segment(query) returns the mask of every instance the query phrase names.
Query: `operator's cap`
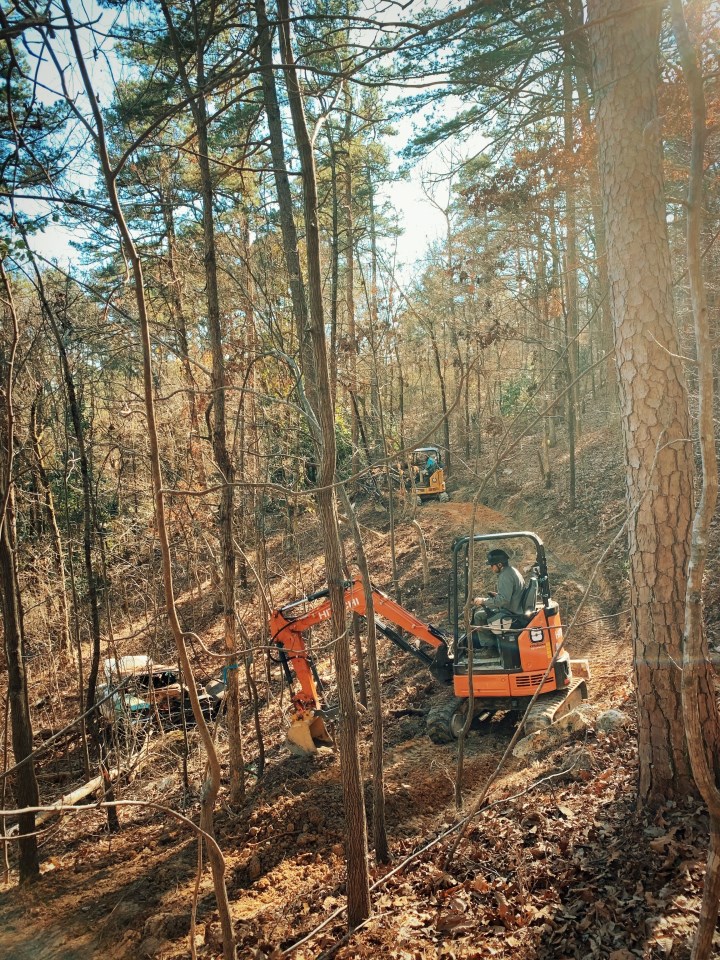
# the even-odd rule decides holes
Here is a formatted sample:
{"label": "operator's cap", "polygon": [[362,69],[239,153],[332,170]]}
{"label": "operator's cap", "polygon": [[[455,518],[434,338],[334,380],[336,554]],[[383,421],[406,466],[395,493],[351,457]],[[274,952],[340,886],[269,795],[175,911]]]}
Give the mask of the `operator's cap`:
{"label": "operator's cap", "polygon": [[491,565],[499,563],[508,564],[509,562],[509,556],[506,551],[499,549],[492,549],[487,556],[487,565]]}

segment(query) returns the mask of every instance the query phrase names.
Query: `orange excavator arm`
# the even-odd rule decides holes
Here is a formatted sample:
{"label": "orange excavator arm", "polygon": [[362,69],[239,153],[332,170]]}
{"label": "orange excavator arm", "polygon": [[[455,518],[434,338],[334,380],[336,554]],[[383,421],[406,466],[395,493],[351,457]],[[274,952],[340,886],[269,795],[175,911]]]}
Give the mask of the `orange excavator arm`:
{"label": "orange excavator arm", "polygon": [[[301,689],[292,697],[294,712],[288,737],[288,742],[302,753],[314,752],[317,743],[332,743],[325,725],[318,689],[319,679],[313,660],[306,648],[303,634],[311,627],[330,619],[332,614],[329,591],[325,589],[272,611],[270,618],[271,639],[278,647],[288,683],[292,684],[291,666]],[[450,663],[445,635],[437,628],[422,621],[373,585],[372,596],[377,628],[400,648],[422,660],[437,675],[446,679]],[[359,578],[345,584],[345,606],[362,616],[366,615],[367,609],[362,582]],[[435,649],[435,658],[409,643],[389,623],[411,634]],[[297,615],[293,614],[294,609],[322,599],[322,603]]]}

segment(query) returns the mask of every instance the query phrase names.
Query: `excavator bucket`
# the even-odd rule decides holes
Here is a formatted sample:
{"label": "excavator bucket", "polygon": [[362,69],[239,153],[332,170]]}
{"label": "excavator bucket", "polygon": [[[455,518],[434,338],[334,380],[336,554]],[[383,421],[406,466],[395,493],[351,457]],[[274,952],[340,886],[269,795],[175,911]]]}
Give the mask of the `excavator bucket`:
{"label": "excavator bucket", "polygon": [[286,744],[291,752],[298,756],[306,756],[316,753],[318,746],[324,745],[331,746],[333,742],[322,717],[316,714],[311,714],[303,718],[297,718],[292,721],[286,737]]}

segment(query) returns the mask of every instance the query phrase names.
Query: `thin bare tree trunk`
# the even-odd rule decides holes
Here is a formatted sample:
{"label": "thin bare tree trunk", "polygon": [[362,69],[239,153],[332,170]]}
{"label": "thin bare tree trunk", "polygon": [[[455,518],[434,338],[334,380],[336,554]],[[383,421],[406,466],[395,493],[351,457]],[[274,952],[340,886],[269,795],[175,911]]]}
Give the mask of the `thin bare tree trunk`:
{"label": "thin bare tree trunk", "polygon": [[436,372],[440,389],[443,417],[443,426],[445,465],[448,473],[451,469],[450,430],[446,383],[442,361],[434,328],[431,322],[427,326],[430,338],[435,365]]}
{"label": "thin bare tree trunk", "polygon": [[588,186],[591,208],[600,319],[599,354],[607,357],[607,365],[604,370],[603,383],[606,402],[616,397],[617,378],[611,353],[613,340],[612,321],[610,309],[610,284],[607,261],[607,245],[599,178],[597,145],[592,131],[591,110],[591,92],[592,82],[591,59],[587,33],[583,23],[583,0],[570,0],[568,22],[572,35],[572,43],[577,74],[577,85],[583,141],[591,147],[591,161],[588,173]]}
{"label": "thin bare tree trunk", "polygon": [[[8,787],[6,773],[8,766],[10,719],[10,698],[6,693],[4,711],[3,748],[2,779],[2,787],[0,791],[0,802],[3,810],[7,810],[6,803],[7,791]],[[9,881],[10,871],[9,850],[10,842],[7,838],[7,818],[4,814],[0,820],[0,827],[2,831],[3,841],[3,882],[7,885]]]}
{"label": "thin bare tree trunk", "polygon": [[339,493],[349,519],[356,551],[356,561],[361,574],[366,611],[367,635],[367,652],[369,669],[372,710],[372,733],[371,762],[373,778],[373,835],[376,863],[389,863],[390,859],[385,812],[383,753],[384,747],[384,735],[382,711],[382,694],[377,655],[377,636],[370,574],[360,528],[346,492],[344,485],[339,485]]}
{"label": "thin bare tree trunk", "polygon": [[[565,193],[566,211],[566,258],[565,267],[567,296],[566,315],[566,339],[568,383],[567,392],[569,465],[569,508],[574,511],[576,504],[576,439],[578,420],[577,385],[579,353],[577,336],[578,332],[578,307],[577,284],[578,254],[574,172],[573,166],[569,163]],[[573,110],[573,88],[570,64],[566,62],[563,71],[564,119],[564,145],[568,160],[574,159]]]}
{"label": "thin bare tree trunk", "polygon": [[[86,444],[86,432],[74,376],[60,327],[59,318],[47,295],[44,281],[34,257],[31,253],[30,258],[35,272],[37,292],[57,345],[73,430],[78,449],[83,497],[83,556],[90,613],[90,627],[92,647],[90,668],[84,703],[94,704],[99,671],[102,639],[100,627],[100,599],[93,557],[95,536],[97,526],[91,479],[92,470]],[[97,712],[89,713],[87,722],[101,771],[106,774],[105,757],[106,750],[99,727]],[[116,833],[120,828],[115,806],[107,806],[108,829]],[[86,778],[90,776],[89,757],[87,753],[87,743],[83,734]],[[82,650],[78,639],[79,676],[82,677]],[[112,788],[108,785],[108,793],[112,799]],[[81,711],[83,708],[83,700],[81,695]],[[74,598],[77,607],[77,593]]]}
{"label": "thin bare tree trunk", "polygon": [[[12,391],[15,374],[15,358],[19,335],[18,320],[11,288],[5,269],[4,260],[0,257],[0,279],[4,296],[2,302],[9,317],[11,332],[8,354],[0,356],[0,362],[4,375],[0,384],[0,454],[0,598],[2,605],[4,639],[8,674],[8,693],[14,761],[19,764],[33,753],[33,736],[27,689],[27,676],[25,668],[23,622],[14,551],[13,471],[15,422]],[[19,878],[21,884],[33,882],[39,875],[38,843],[35,833],[35,813],[28,812],[19,814]],[[26,762],[16,771],[13,780],[13,790],[18,808],[36,807],[40,801],[34,762]]]}
{"label": "thin bare tree trunk", "polygon": [[117,172],[111,165],[106,141],[104,124],[97,98],[88,74],[69,0],[61,0],[74,53],[95,124],[92,132],[114,219],[121,236],[125,253],[131,265],[142,346],[143,366],[143,384],[157,529],[162,558],[162,573],[167,613],[183,674],[186,679],[195,721],[208,758],[208,777],[201,791],[200,826],[212,841],[207,846],[222,932],[224,960],[235,960],[236,954],[234,934],[225,880],[225,863],[214,836],[214,807],[220,786],[221,770],[212,736],[203,715],[182,628],[179,619],[175,600],[170,542],[166,517],[165,500],[153,389],[152,353],[142,264],[122,211],[117,191]]}
{"label": "thin bare tree trunk", "polygon": [[703,80],[697,55],[690,38],[685,20],[682,0],[671,0],[672,20],[692,109],[692,145],[687,207],[687,256],[696,347],[699,395],[698,428],[702,465],[701,494],[693,522],[690,558],[688,570],[683,645],[682,704],[691,764],[696,783],[708,807],[710,818],[710,842],[700,917],[691,955],[692,960],[705,960],[711,956],[720,900],[720,790],[718,786],[718,710],[713,686],[708,687],[706,669],[708,650],[704,626],[702,599],[710,529],[718,500],[718,470],[713,411],[714,393],[712,356],[713,343],[708,316],[702,266],[703,180],[706,137],[706,109]]}
{"label": "thin bare tree trunk", "polygon": [[372,177],[372,170],[367,168],[370,247],[370,286],[368,307],[370,315],[368,330],[372,349],[372,364],[370,372],[370,429],[372,454],[374,459],[385,456],[380,421],[380,389],[376,337],[379,329],[378,314],[378,267],[374,185]]}
{"label": "thin bare tree trunk", "polygon": [[279,0],[281,54],[286,71],[286,83],[291,114],[300,160],[303,188],[308,269],[309,321],[315,364],[316,415],[320,429],[321,452],[317,501],[323,531],[327,576],[332,612],[332,628],[336,638],[335,657],[341,715],[339,727],[340,755],[346,822],[348,921],[351,930],[367,918],[371,910],[367,856],[367,836],[358,745],[358,721],[346,624],[340,535],[334,486],[336,466],[335,425],[324,328],[318,218],[317,189],[313,148],[307,128],[303,102],[291,44],[289,0]]}
{"label": "thin bare tree trunk", "polygon": [[400,357],[398,338],[394,338],[394,350],[398,374],[398,388],[399,392],[398,401],[399,429],[399,437],[400,449],[405,449],[406,447],[404,427],[405,429],[405,399],[404,392],[405,382],[403,374],[403,369]]}
{"label": "thin bare tree trunk", "polygon": [[38,433],[37,416],[39,400],[43,389],[39,385],[31,407],[30,426],[30,438],[43,496],[50,534],[56,575],[58,583],[60,611],[61,649],[67,654],[71,654],[71,646],[67,592],[62,542],[54,506],[52,491],[44,464],[40,437]]}
{"label": "thin bare tree trunk", "polygon": [[[98,590],[93,555],[92,495],[89,462],[85,439],[85,431],[74,377],[55,314],[45,293],[44,287],[38,273],[38,288],[58,349],[64,377],[69,411],[75,439],[78,449],[83,498],[83,557],[90,614],[92,653],[85,697],[85,703],[94,703],[101,651],[101,637]],[[89,723],[93,741],[98,745],[97,717],[90,715]]]}
{"label": "thin bare tree trunk", "polygon": [[226,407],[224,347],[220,311],[213,204],[214,191],[209,155],[207,102],[203,90],[205,85],[204,42],[196,15],[194,19],[196,64],[196,79],[194,91],[185,67],[179,40],[167,3],[163,1],[161,5],[170,36],[181,81],[190,103],[197,136],[197,163],[200,172],[208,329],[212,354],[212,444],[214,460],[222,483],[217,521],[222,571],[221,590],[223,604],[224,644],[227,653],[226,670],[227,691],[225,700],[228,737],[228,756],[230,783],[230,803],[237,808],[243,801],[245,794],[244,764],[239,707],[239,679],[236,648],[235,593],[236,561],[233,530],[234,493],[235,470],[228,449],[226,431]]}
{"label": "thin bare tree trunk", "polygon": [[160,182],[164,200],[162,208],[168,246],[167,257],[171,288],[170,301],[179,348],[181,363],[188,396],[188,407],[190,419],[190,435],[188,449],[189,457],[197,470],[200,482],[204,484],[206,480],[206,473],[202,447],[199,443],[200,435],[200,425],[197,400],[197,386],[190,359],[186,314],[182,291],[182,284],[177,262],[177,241],[175,228],[172,191],[163,184],[163,166],[161,161],[160,170]]}
{"label": "thin bare tree trunk", "polygon": [[329,366],[330,384],[333,401],[335,404],[337,395],[338,361],[338,313],[339,289],[339,206],[338,168],[336,146],[329,125],[327,132],[329,148],[331,177],[332,221],[331,258],[331,293],[330,316],[330,345]]}
{"label": "thin bare tree trunk", "polygon": [[[353,209],[353,173],[351,149],[352,117],[353,105],[351,84],[347,84],[345,90],[345,118],[344,141],[346,152],[344,186],[344,204],[347,236],[346,241],[345,261],[346,267],[345,289],[349,347],[349,393],[356,397],[358,388],[357,375],[358,345],[356,328],[354,290],[355,278],[354,262],[355,248]],[[351,470],[354,475],[358,471],[360,462],[359,449],[359,419],[357,407],[353,402],[351,409],[351,427],[352,455]]]}

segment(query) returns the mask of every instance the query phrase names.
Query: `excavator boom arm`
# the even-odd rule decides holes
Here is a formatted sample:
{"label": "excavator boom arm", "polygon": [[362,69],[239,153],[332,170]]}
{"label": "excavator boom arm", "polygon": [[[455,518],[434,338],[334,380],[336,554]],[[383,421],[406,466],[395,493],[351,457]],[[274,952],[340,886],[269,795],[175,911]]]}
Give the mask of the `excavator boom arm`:
{"label": "excavator boom arm", "polygon": [[[301,690],[292,699],[298,713],[321,709],[313,662],[306,648],[303,634],[314,625],[330,620],[332,613],[329,591],[325,589],[276,609],[270,616],[271,640],[279,646],[285,663],[292,666]],[[418,657],[429,666],[435,662],[426,652],[417,650],[398,633],[382,621],[386,621],[407,632],[434,648],[442,663],[447,663],[447,641],[443,632],[418,618],[373,585],[372,590],[373,609],[379,620],[378,628],[394,643],[406,651]],[[367,606],[362,582],[359,578],[346,583],[344,599],[347,608],[362,616],[367,615]],[[324,601],[308,611],[294,616],[293,610],[318,600]]]}

